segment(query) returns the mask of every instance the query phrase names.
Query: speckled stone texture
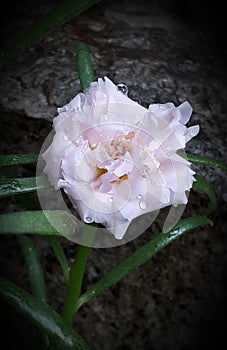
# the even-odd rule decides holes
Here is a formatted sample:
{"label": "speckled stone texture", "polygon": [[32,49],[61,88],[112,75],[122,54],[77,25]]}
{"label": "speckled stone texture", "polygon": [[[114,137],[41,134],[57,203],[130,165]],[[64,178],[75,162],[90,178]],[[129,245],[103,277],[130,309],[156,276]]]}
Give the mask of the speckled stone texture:
{"label": "speckled stone texture", "polygon": [[[146,107],[151,103],[172,101],[177,105],[186,100],[190,101],[194,112],[190,124],[200,124],[200,135],[190,142],[188,149],[191,153],[214,157],[227,163],[226,150],[226,97],[227,93],[225,64],[226,50],[223,46],[225,36],[220,18],[222,12],[221,8],[204,7],[193,1],[186,2],[183,9],[179,1],[104,1],[55,31],[2,69],[0,73],[0,97],[2,122],[1,149],[3,153],[39,152],[41,145],[51,129],[51,120],[56,114],[56,108],[69,102],[79,91],[79,82],[75,62],[75,42],[80,39],[90,47],[96,78],[106,75],[116,83],[125,83],[129,89],[129,97],[139,99]],[[92,350],[143,350],[175,350],[220,349],[226,320],[226,215],[227,185],[223,171],[203,166],[193,167],[212,184],[218,196],[218,208],[213,215],[214,227],[205,227],[187,234],[162,251],[115,286],[83,307],[75,318],[75,328],[86,340]],[[92,249],[84,282],[84,291],[88,288],[160,230],[162,221],[160,216],[148,231],[134,241],[124,246],[110,249]],[[63,304],[65,288],[61,272],[50,248],[44,239],[33,237],[38,248],[45,271],[49,303],[60,312]],[[18,246],[15,238],[1,237],[1,272],[22,287],[29,288],[23,262],[18,252]],[[29,324],[4,304],[1,309],[9,314],[5,327],[15,334],[16,344],[23,349],[41,349],[37,342],[38,335],[32,327],[30,337],[24,329]],[[50,10],[58,1],[41,2],[36,11],[21,5],[20,14],[7,28],[9,37],[16,30],[28,25]],[[193,189],[184,216],[200,214],[206,205],[206,197]],[[74,258],[76,246],[62,238],[65,251],[70,262]],[[7,199],[1,206],[4,212],[19,210],[15,200]],[[18,170],[19,175],[34,174],[34,167],[23,167]]]}

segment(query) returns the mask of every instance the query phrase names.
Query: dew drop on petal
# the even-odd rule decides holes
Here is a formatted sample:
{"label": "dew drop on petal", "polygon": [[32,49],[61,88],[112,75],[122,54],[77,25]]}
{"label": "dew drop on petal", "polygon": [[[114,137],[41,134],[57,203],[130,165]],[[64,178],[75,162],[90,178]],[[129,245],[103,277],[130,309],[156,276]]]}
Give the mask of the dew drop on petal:
{"label": "dew drop on petal", "polygon": [[110,117],[106,114],[107,115],[103,115],[105,116],[103,117],[106,122],[109,118]]}
{"label": "dew drop on petal", "polygon": [[147,207],[147,202],[145,200],[141,200],[139,203],[139,207],[143,210],[145,210]]}
{"label": "dew drop on petal", "polygon": [[139,200],[143,198],[143,195],[142,194],[138,194],[137,196],[137,200],[138,198]]}
{"label": "dew drop on petal", "polygon": [[108,210],[108,208],[106,207],[104,207],[104,211],[107,212]]}
{"label": "dew drop on petal", "polygon": [[113,198],[111,196],[108,200],[108,202],[112,203],[113,202]]}
{"label": "dew drop on petal", "polygon": [[85,218],[85,222],[90,223],[92,222],[92,218],[88,216],[86,217]]}
{"label": "dew drop on petal", "polygon": [[68,141],[68,139],[67,135],[64,135],[63,139],[65,140],[63,141]]}
{"label": "dew drop on petal", "polygon": [[118,84],[117,86],[118,90],[119,90],[125,95],[129,94],[128,93],[128,87],[124,84],[120,83],[122,84]]}

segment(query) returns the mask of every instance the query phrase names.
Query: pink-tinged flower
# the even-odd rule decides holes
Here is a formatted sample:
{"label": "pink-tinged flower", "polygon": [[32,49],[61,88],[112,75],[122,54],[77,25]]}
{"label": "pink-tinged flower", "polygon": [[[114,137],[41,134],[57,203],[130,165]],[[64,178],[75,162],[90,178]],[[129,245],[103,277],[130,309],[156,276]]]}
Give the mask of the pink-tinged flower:
{"label": "pink-tinged flower", "polygon": [[52,143],[43,155],[46,165],[44,170],[48,175],[51,182],[56,189],[62,188],[68,196],[84,222],[89,223],[94,222],[102,224],[119,240],[123,237],[131,221],[138,216],[171,205],[175,206],[188,203],[186,194],[191,188],[194,180],[193,176],[194,172],[190,168],[190,163],[176,153],[185,148],[187,142],[199,132],[199,125],[187,128],[185,124],[189,121],[192,111],[190,104],[186,101],[176,108],[173,103],[159,104],[153,104],[147,109],[127,97],[115,84],[106,77],[93,82],[85,92],[79,94],[69,103],[63,107],[58,109],[59,114],[53,121],[55,133]]}

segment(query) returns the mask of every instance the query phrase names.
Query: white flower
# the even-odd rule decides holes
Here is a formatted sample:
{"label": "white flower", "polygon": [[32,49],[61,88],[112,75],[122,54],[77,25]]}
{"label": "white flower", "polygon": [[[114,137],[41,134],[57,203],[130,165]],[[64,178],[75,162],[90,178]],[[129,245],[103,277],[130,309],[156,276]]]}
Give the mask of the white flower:
{"label": "white flower", "polygon": [[190,169],[190,163],[178,155],[177,151],[185,148],[187,142],[199,132],[199,125],[188,128],[185,125],[190,118],[192,111],[190,104],[186,101],[176,108],[173,103],[159,104],[153,104],[147,109],[127,97],[115,84],[106,77],[93,83],[84,92],[79,94],[67,105],[58,109],[59,114],[54,120],[55,135],[52,143],[43,155],[46,165],[44,170],[48,175],[51,182],[57,189],[62,188],[69,197],[83,221],[89,223],[93,222],[100,223],[107,227],[117,239],[122,239],[131,221],[135,218],[145,213],[154,211],[167,206],[187,203],[186,192],[190,190],[194,180],[193,176],[194,172]]}

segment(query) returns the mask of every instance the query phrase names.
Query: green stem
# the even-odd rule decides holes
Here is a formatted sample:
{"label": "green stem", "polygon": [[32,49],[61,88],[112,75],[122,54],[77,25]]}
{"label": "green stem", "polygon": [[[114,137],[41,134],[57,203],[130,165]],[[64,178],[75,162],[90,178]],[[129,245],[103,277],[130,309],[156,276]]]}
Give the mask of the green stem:
{"label": "green stem", "polygon": [[67,288],[67,293],[64,307],[63,312],[63,317],[68,325],[72,324],[73,320],[77,307],[78,300],[80,295],[83,277],[85,271],[86,265],[88,259],[90,248],[85,246],[79,245],[77,250],[77,254],[74,262],[70,270],[69,282]]}

